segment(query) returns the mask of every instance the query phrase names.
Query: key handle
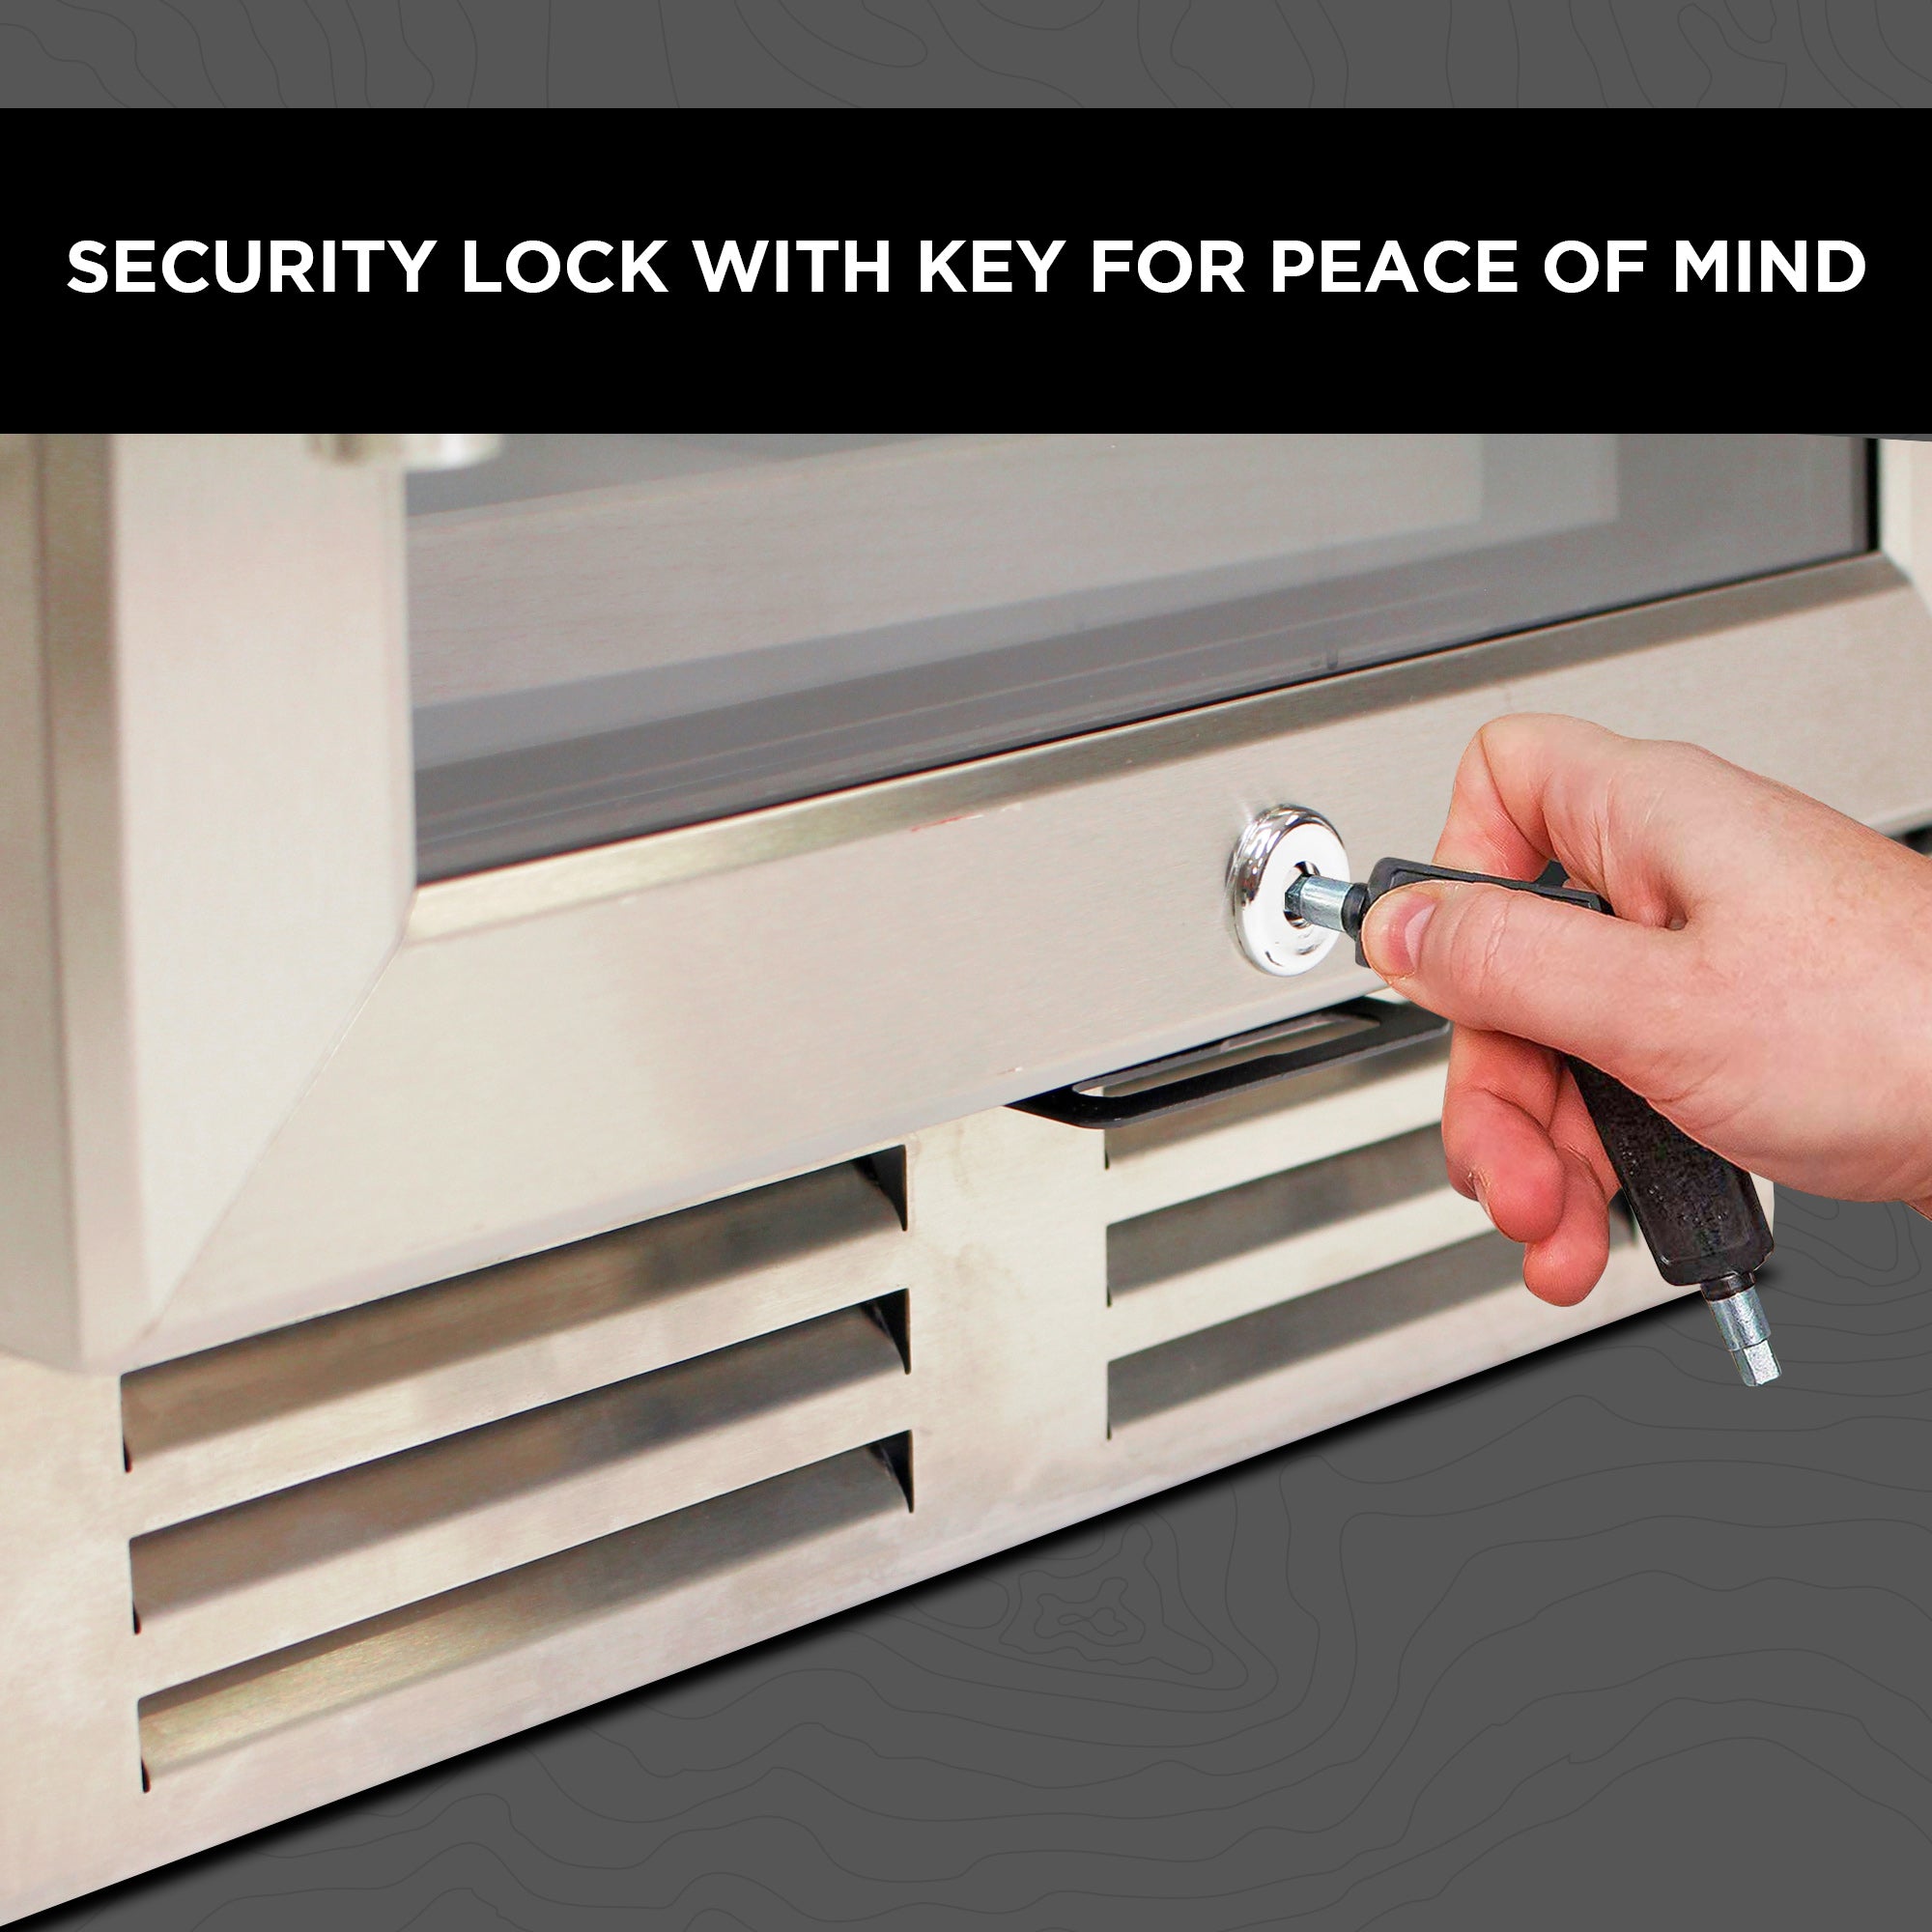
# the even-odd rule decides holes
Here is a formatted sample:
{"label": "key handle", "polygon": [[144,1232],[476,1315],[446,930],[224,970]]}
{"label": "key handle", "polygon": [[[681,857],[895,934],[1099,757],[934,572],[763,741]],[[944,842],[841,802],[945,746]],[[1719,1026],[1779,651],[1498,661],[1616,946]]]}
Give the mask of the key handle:
{"label": "key handle", "polygon": [[[1773,1252],[1774,1242],[1753,1179],[1746,1171],[1698,1143],[1622,1083],[1577,1056],[1565,1057],[1641,1235],[1663,1280],[1676,1287],[1697,1286],[1719,1312],[1719,1324],[1747,1382],[1756,1383],[1777,1374],[1752,1290],[1753,1275]],[[1355,940],[1358,962],[1368,964],[1360,940],[1361,923],[1369,908],[1387,892],[1428,880],[1498,886],[1606,916],[1613,910],[1604,895],[1576,887],[1475,873],[1386,857],[1375,866],[1366,884],[1351,889],[1343,910],[1343,928]],[[1736,1306],[1745,1313],[1727,1325],[1722,1317],[1744,1298]]]}

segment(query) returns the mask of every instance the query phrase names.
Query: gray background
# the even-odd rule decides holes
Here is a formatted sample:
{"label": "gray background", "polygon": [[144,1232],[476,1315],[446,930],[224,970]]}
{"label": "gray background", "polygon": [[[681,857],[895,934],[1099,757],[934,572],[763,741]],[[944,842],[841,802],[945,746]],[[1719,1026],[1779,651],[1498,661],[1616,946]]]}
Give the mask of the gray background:
{"label": "gray background", "polygon": [[1772,1390],[1743,1389],[1701,1305],[1682,1302],[67,1909],[36,1923],[97,1932],[454,1932],[454,1928],[937,1931],[1135,1932],[1135,1928],[1531,1928],[1922,1926],[1932,1867],[1932,1228],[1906,1211],[1782,1196],[1767,1302],[1788,1373]]}
{"label": "gray background", "polygon": [[0,105],[139,106],[1013,105],[1869,106],[1932,104],[1932,11],[1923,0],[0,0]]}

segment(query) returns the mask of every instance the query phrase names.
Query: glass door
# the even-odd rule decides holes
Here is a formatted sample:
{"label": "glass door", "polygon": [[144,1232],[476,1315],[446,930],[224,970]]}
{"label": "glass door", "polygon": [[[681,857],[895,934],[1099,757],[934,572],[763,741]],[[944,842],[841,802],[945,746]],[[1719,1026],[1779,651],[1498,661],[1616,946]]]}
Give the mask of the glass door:
{"label": "glass door", "polygon": [[409,558],[420,876],[431,879],[695,822],[1867,549],[1867,444],[1850,437],[1629,435],[512,435],[494,463],[410,480]]}

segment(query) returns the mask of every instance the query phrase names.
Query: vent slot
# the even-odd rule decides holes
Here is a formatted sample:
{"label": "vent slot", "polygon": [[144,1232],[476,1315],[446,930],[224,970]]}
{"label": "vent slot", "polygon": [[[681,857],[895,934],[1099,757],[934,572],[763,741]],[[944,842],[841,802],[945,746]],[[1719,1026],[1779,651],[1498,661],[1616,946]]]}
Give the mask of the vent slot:
{"label": "vent slot", "polygon": [[[1332,1047],[1350,1040],[1358,1041],[1376,1032],[1377,1020],[1344,1008],[1318,1010],[1202,1047],[1186,1050],[1095,1080],[1075,1084],[1075,1094],[1124,1097],[1153,1093],[1203,1073],[1223,1072],[1316,1047]],[[1289,1070],[1279,1077],[1286,1084],[1307,1075]],[[1383,1006],[1379,1012],[1406,1011],[1409,1009]]]}
{"label": "vent slot", "polygon": [[857,1158],[853,1165],[881,1191],[895,1210],[901,1230],[909,1228],[908,1164],[905,1147],[897,1146]]}
{"label": "vent slot", "polygon": [[[901,1435],[873,1442],[302,1642],[143,1697],[139,1704],[140,1750],[147,1776],[157,1780],[210,1755],[505,1651],[537,1642],[710,1578],[722,1578],[761,1559],[866,1522],[906,1514],[911,1474],[911,1438]],[[638,1678],[655,1675],[648,1658],[639,1658]]]}
{"label": "vent slot", "polygon": [[[1109,1432],[1505,1290],[1520,1290],[1520,1248],[1492,1231],[1115,1360],[1108,1369]],[[1612,1251],[1629,1245],[1629,1236],[1612,1221]]]}
{"label": "vent slot", "polygon": [[1191,1108],[1105,1130],[1106,1158],[1110,1167],[1222,1133],[1228,1129],[1380,1089],[1411,1077],[1418,1067],[1446,1065],[1448,1040],[1438,1037],[1416,1040],[1363,1059],[1347,1060],[1249,1089]]}
{"label": "vent slot", "polygon": [[906,1328],[902,1294],[895,1307],[858,1306],[133,1538],[129,1548],[141,1644],[160,1650],[172,1670],[277,1646],[696,1501],[858,1442],[879,1439],[903,1418],[905,1363],[895,1336]]}
{"label": "vent slot", "polygon": [[1107,1278],[1110,1302],[1169,1280],[1445,1188],[1440,1130],[1432,1125],[1118,1223],[1107,1230]]}
{"label": "vent slot", "polygon": [[126,1461],[148,1523],[193,1515],[753,1336],[903,1286],[903,1150],[893,1150],[598,1236],[130,1373],[122,1381]]}

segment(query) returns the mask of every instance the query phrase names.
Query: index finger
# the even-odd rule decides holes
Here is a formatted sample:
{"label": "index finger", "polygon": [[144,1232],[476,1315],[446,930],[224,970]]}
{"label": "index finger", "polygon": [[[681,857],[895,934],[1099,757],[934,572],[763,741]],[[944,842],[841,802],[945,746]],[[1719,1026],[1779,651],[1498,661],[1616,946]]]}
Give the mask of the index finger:
{"label": "index finger", "polygon": [[1476,733],[1459,764],[1445,828],[1436,847],[1436,864],[1514,878],[1533,877],[1552,857],[1582,882],[1613,897],[1620,915],[1647,924],[1666,924],[1678,910],[1670,880],[1680,815],[1655,811],[1657,779],[1636,757],[1639,743],[1580,719],[1546,714],[1517,714],[1491,721]]}

